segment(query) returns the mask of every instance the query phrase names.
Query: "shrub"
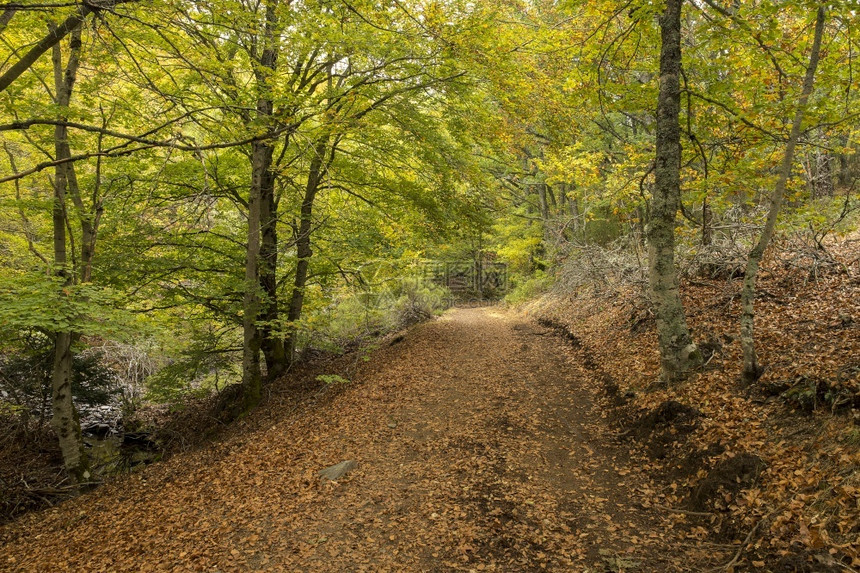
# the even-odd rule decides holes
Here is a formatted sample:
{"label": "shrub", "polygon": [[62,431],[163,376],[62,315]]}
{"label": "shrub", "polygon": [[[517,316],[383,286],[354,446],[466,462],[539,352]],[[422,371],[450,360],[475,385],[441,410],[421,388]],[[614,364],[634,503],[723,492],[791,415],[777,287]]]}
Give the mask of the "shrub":
{"label": "shrub", "polygon": [[332,304],[318,315],[308,318],[316,327],[305,345],[332,350],[340,350],[358,345],[365,341],[431,318],[450,306],[450,293],[444,288],[426,279],[410,277],[393,282],[377,291],[369,290],[349,293]]}
{"label": "shrub", "polygon": [[552,278],[542,271],[538,271],[532,276],[513,279],[514,287],[504,300],[509,304],[516,305],[526,302],[548,291],[551,287],[553,283]]}
{"label": "shrub", "polygon": [[[22,336],[19,347],[0,356],[0,398],[17,407],[19,412],[36,416],[40,422],[50,417],[53,361],[53,343],[47,336],[37,332],[30,332]],[[72,366],[72,389],[74,398],[79,407],[85,408],[110,404],[122,390],[118,376],[105,362],[103,354],[98,349],[88,348],[75,353]]]}

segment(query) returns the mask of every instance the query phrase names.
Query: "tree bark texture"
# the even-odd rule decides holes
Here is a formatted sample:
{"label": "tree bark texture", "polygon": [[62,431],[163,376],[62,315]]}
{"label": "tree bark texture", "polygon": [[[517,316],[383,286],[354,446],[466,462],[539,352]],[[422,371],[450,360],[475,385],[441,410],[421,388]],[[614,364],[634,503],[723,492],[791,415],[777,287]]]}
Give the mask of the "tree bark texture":
{"label": "tree bark texture", "polygon": [[848,133],[839,136],[840,145],[844,147],[852,147],[854,152],[840,152],[837,156],[839,166],[837,176],[837,185],[842,188],[851,187],[855,180],[860,178],[860,145],[851,142]]}
{"label": "tree bark texture", "polygon": [[649,249],[649,279],[652,301],[655,311],[663,377],[665,381],[670,383],[681,379],[701,362],[701,355],[693,342],[687,325],[679,290],[677,271],[674,260],[675,248],[675,221],[680,202],[680,176],[681,154],[679,117],[680,111],[681,26],[680,21],[682,0],[667,0],[665,12],[660,17],[661,37],[660,74],[657,116],[655,186],[650,213],[650,222],[647,230]]}
{"label": "tree bark texture", "polygon": [[759,364],[755,348],[754,333],[754,306],[757,274],[762,257],[773,236],[779,214],[784,198],[787,183],[791,175],[794,156],[808,102],[814,86],[814,77],[819,61],[825,18],[825,8],[820,4],[817,11],[813,43],[800,97],[789,137],[785,149],[776,184],[771,197],[771,203],[765,225],[759,238],[748,256],[741,296],[742,312],[740,322],[741,343],[743,354],[742,381],[748,384],[755,382],[762,374],[763,369]]}
{"label": "tree bark texture", "polygon": [[287,337],[286,347],[287,357],[290,362],[294,361],[297,348],[297,323],[301,318],[305,291],[312,252],[311,243],[313,208],[315,199],[331,159],[327,160],[329,141],[328,137],[323,137],[316,144],[310,166],[305,192],[300,211],[300,219],[296,239],[297,253],[298,259],[288,314],[289,333]]}
{"label": "tree bark texture", "polygon": [[265,167],[265,146],[255,142],[252,151],[252,177],[248,205],[248,226],[245,275],[245,290],[243,302],[243,407],[250,409],[257,405],[261,397],[262,385],[260,361],[261,334],[257,325],[261,306],[259,282],[260,233],[261,209],[260,185]]}
{"label": "tree bark texture", "polygon": [[[262,205],[264,190],[271,179],[272,145],[266,141],[258,141],[252,144],[251,164],[252,173],[248,205],[248,227],[245,276],[245,291],[243,305],[243,408],[249,410],[260,402],[262,391],[262,380],[260,360],[260,352],[262,345],[262,334],[258,322],[262,316],[263,307],[260,286]],[[270,130],[273,111],[270,81],[277,64],[277,0],[271,0],[266,4],[265,25],[260,42],[262,49],[255,72],[257,92],[256,119]]]}
{"label": "tree bark texture", "polygon": [[713,241],[713,212],[707,195],[703,198],[702,205],[702,244],[709,247]]}
{"label": "tree bark texture", "polygon": [[[84,452],[79,419],[73,400],[71,383],[73,356],[71,346],[78,336],[70,331],[54,332],[54,353],[52,367],[52,426],[57,436],[65,467],[73,483],[85,481],[88,476],[88,461]],[[65,286],[73,285],[76,274],[68,268],[66,191],[72,181],[76,181],[71,163],[63,163],[55,167],[53,213],[52,217],[55,273],[62,278]],[[69,60],[64,68],[62,60],[62,52],[58,43],[54,45],[52,55],[57,105],[61,111],[62,121],[68,108],[78,69],[81,44],[81,32],[78,28],[72,31]],[[65,159],[71,156],[67,128],[63,125],[56,125],[54,135],[56,159]]]}
{"label": "tree bark texture", "polygon": [[271,379],[277,378],[285,372],[288,365],[284,341],[277,327],[280,317],[277,284],[278,245],[277,224],[278,218],[277,203],[275,195],[275,175],[272,170],[273,146],[267,145],[265,161],[266,165],[262,177],[260,198],[261,220],[261,232],[260,267],[259,271],[261,292],[264,298],[262,311],[261,346],[266,364],[267,376]]}
{"label": "tree bark texture", "polygon": [[2,33],[5,29],[17,11],[17,8],[11,7],[6,7],[0,15],[0,33]]}

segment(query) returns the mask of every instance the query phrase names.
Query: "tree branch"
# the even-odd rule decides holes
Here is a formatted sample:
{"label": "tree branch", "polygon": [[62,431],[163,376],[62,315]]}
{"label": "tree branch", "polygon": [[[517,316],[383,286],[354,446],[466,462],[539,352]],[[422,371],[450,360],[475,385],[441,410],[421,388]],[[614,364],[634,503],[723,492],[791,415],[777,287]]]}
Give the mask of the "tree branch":
{"label": "tree branch", "polygon": [[[109,9],[118,4],[138,1],[136,0],[108,0],[104,2],[96,2],[91,0],[83,2],[74,13],[58,26],[50,30],[46,36],[4,73],[0,77],[0,93],[10,86],[21,74],[32,66],[38,59],[42,55],[51,48],[82,23],[89,14],[97,12],[103,9]],[[6,11],[15,9],[17,5],[8,5]]]}

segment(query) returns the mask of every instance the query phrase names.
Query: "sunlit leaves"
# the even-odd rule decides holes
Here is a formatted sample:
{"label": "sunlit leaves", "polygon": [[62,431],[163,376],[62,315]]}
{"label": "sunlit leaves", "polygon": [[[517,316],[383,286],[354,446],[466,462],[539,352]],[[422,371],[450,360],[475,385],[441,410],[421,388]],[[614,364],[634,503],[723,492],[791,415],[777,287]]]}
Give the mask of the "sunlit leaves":
{"label": "sunlit leaves", "polygon": [[65,285],[62,278],[26,273],[9,273],[0,278],[0,331],[13,335],[22,330],[38,329],[44,333],[65,332],[83,332],[117,339],[141,331],[135,327],[135,320],[127,313],[117,308],[122,299],[109,289],[97,287],[91,284]]}

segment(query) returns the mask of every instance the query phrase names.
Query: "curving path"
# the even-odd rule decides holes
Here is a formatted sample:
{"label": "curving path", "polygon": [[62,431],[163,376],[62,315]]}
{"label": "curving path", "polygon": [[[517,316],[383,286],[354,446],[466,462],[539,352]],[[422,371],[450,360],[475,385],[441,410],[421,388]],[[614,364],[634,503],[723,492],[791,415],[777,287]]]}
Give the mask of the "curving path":
{"label": "curving path", "polygon": [[[694,542],[684,545],[669,527],[673,515],[659,509],[642,509],[655,492],[638,467],[629,465],[625,450],[614,445],[596,399],[595,383],[582,368],[576,352],[548,330],[495,309],[461,309],[410,330],[403,341],[374,352],[350,385],[319,403],[290,412],[273,400],[247,423],[248,428],[201,451],[180,455],[56,508],[27,517],[0,530],[0,570],[43,571],[526,571],[697,571],[707,552]],[[349,458],[358,461],[358,467],[338,482],[321,482],[314,472]]]}

